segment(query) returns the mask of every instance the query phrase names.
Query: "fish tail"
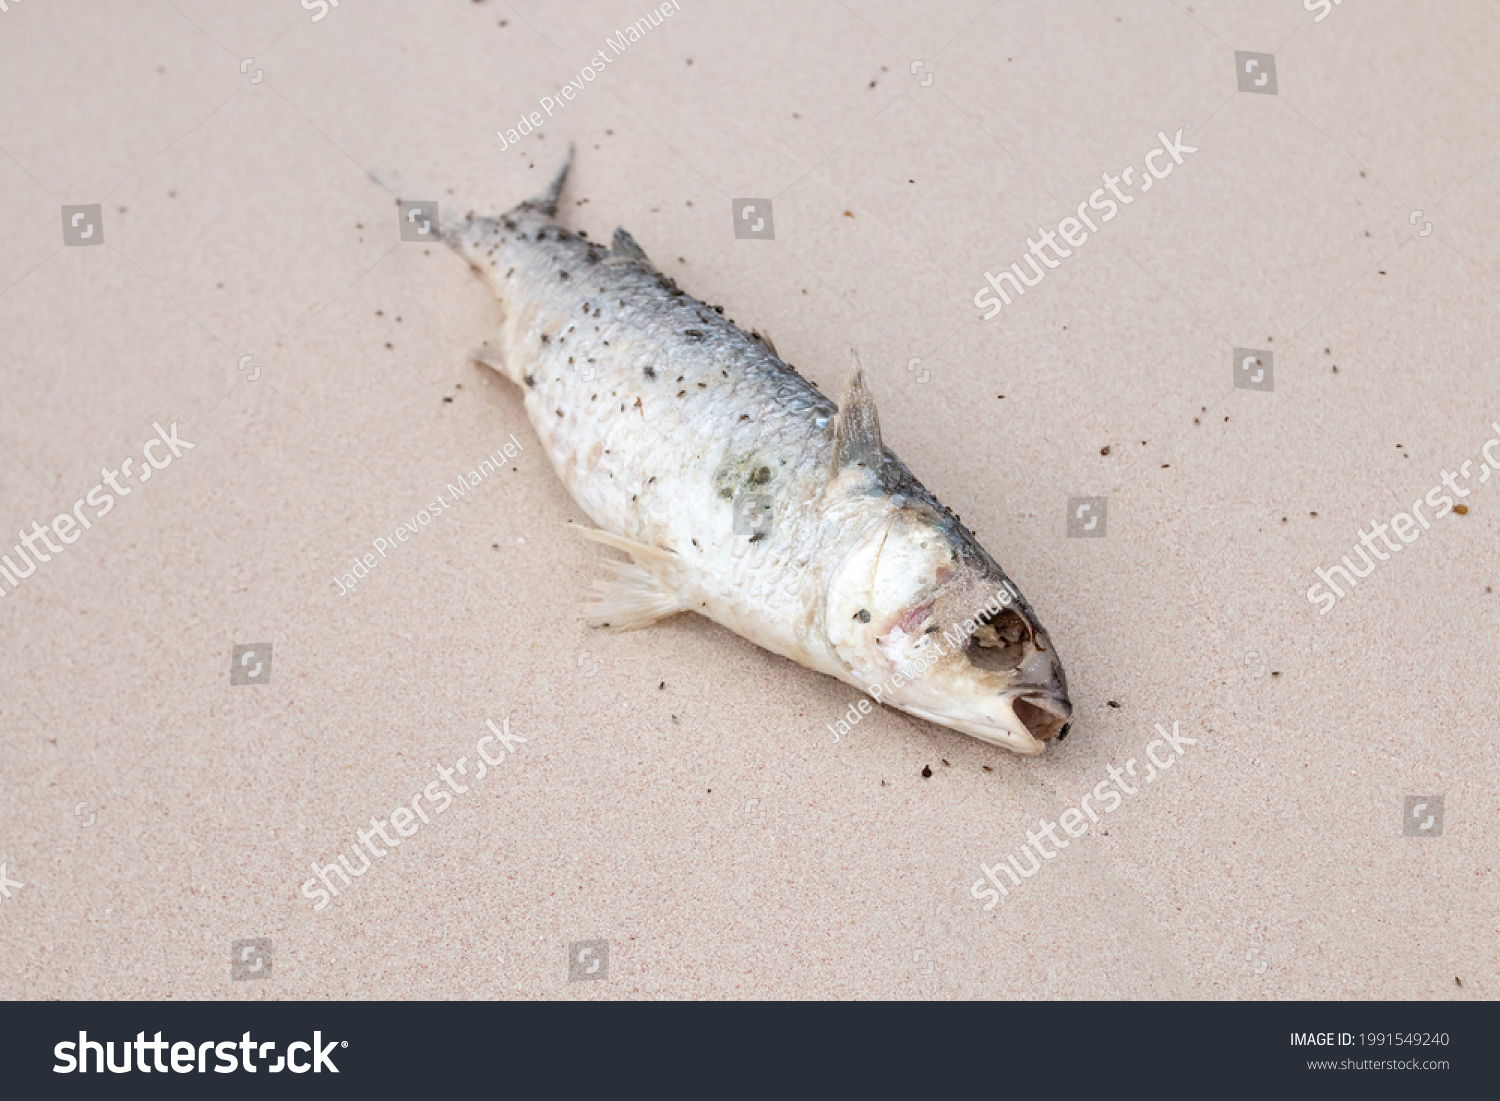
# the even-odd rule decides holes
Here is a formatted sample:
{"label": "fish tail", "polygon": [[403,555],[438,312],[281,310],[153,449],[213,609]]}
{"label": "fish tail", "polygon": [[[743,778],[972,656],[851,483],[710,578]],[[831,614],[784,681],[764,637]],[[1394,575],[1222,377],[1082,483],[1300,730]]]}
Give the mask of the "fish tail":
{"label": "fish tail", "polygon": [[521,209],[538,211],[549,216],[555,216],[557,211],[562,190],[573,161],[575,146],[570,143],[565,161],[544,193],[520,204]]}
{"label": "fish tail", "polygon": [[[461,255],[465,255],[465,248],[476,236],[494,228],[498,218],[477,216],[472,210],[462,214],[451,204],[440,204],[440,236],[443,241]],[[518,204],[512,212],[540,212],[552,218],[557,213],[561,193],[573,161],[575,146],[570,143],[566,159],[544,193]],[[393,176],[377,177],[372,174],[371,179],[389,190],[388,184]]]}

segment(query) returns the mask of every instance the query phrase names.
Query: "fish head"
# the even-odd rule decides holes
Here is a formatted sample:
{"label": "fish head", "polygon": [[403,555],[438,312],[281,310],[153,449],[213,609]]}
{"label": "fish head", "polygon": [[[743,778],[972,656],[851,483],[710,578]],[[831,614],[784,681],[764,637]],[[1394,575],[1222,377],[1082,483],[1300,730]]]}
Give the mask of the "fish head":
{"label": "fish head", "polygon": [[830,575],[824,610],[826,634],[847,679],[881,702],[1027,756],[1042,753],[1049,738],[1065,735],[1072,713],[1064,671],[1051,640],[1024,599],[995,564],[953,518],[926,507],[889,504],[875,514]]}

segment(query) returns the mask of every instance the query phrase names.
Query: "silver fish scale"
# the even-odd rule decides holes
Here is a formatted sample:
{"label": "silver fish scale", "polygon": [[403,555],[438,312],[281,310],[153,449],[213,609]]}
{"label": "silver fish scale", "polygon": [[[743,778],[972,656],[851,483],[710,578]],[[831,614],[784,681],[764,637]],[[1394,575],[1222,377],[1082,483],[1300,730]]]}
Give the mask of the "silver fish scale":
{"label": "silver fish scale", "polygon": [[[793,640],[767,636],[767,622],[787,626],[814,613],[799,606],[811,593],[796,576],[816,560],[821,541],[834,535],[811,520],[827,478],[836,405],[721,314],[683,293],[645,261],[623,259],[563,229],[546,214],[520,209],[500,218],[477,220],[489,235],[484,248],[488,276],[506,307],[503,355],[505,373],[526,386],[526,409],[560,476],[593,522],[638,542],[677,553],[685,568],[677,579],[701,611],[770,650],[786,653]],[[735,504],[746,492],[769,496],[772,508],[761,539],[735,532]]]}

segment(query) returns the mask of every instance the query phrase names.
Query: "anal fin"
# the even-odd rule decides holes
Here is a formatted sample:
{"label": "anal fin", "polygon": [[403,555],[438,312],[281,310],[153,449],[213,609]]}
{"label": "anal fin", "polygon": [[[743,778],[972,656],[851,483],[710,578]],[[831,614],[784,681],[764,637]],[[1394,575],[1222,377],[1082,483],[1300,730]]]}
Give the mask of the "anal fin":
{"label": "anal fin", "polygon": [[596,580],[590,595],[592,599],[581,607],[589,626],[625,631],[645,628],[662,619],[688,609],[680,596],[655,577],[641,564],[670,565],[677,561],[674,553],[645,545],[607,532],[570,524],[580,535],[631,554],[633,562],[609,561],[605,563],[615,576]]}

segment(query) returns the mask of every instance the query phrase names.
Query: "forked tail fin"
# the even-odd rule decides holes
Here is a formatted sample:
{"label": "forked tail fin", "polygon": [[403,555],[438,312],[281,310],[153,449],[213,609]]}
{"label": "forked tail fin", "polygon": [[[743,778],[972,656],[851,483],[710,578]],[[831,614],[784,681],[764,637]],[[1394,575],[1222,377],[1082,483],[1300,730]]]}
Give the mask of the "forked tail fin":
{"label": "forked tail fin", "polygon": [[520,204],[518,209],[524,209],[537,211],[553,217],[557,211],[562,190],[573,161],[575,146],[570,143],[566,159],[546,191],[541,195],[528,200]]}

